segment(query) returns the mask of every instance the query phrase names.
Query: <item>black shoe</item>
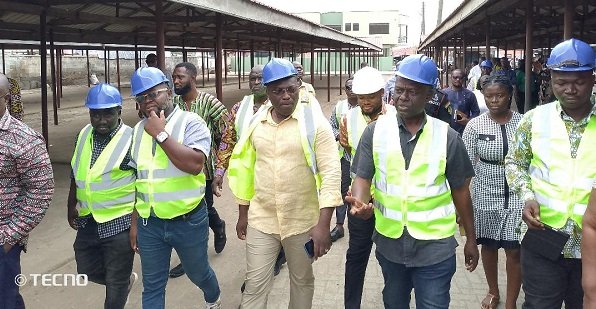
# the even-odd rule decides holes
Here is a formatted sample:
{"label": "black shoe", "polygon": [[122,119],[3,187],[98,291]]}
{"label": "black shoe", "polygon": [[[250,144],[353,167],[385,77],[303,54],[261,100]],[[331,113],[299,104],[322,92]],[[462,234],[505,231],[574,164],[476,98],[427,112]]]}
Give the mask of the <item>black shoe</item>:
{"label": "black shoe", "polygon": [[337,225],[330,233],[330,236],[331,242],[334,242],[343,237],[344,237],[344,231],[343,226],[340,228],[339,229]]}
{"label": "black shoe", "polygon": [[221,252],[224,250],[227,240],[225,229],[225,221],[221,220],[220,226],[218,228],[214,228],[213,230],[214,234],[214,244],[215,252],[219,254]]}
{"label": "black shoe", "polygon": [[181,263],[170,270],[169,275],[170,278],[176,278],[181,276],[185,274],[185,271]]}
{"label": "black shoe", "polygon": [[282,248],[282,252],[281,250],[280,253],[277,258],[276,261],[274,269],[274,276],[276,276],[280,273],[282,265],[286,263],[286,260],[285,253]]}

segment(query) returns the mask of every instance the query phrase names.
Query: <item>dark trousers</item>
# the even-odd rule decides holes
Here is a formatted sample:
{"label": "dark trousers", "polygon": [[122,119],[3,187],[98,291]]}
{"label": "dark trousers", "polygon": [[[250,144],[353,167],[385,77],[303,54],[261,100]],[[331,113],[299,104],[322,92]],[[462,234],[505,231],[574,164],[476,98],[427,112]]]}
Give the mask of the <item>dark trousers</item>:
{"label": "dark trousers", "polygon": [[552,261],[526,249],[522,245],[521,253],[522,286],[525,294],[524,309],[532,309],[536,308],[545,309],[560,309],[564,301],[566,309],[578,309],[583,307],[583,291],[581,283],[582,273],[581,259],[569,259],[561,258],[556,261]]}
{"label": "dark trousers", "polygon": [[24,309],[25,305],[22,297],[19,292],[19,286],[14,282],[17,275],[21,274],[20,256],[23,248],[19,245],[14,245],[9,252],[5,252],[1,245],[0,248],[0,309]]}
{"label": "dark trousers", "polygon": [[374,229],[374,216],[367,220],[363,220],[348,213],[349,245],[346,255],[344,295],[344,300],[345,308],[360,308],[362,296],[365,275],[367,266],[373,243],[372,236]]}
{"label": "dark trousers", "polygon": [[126,230],[116,235],[106,238],[100,239],[97,232],[97,226],[96,222],[89,219],[84,228],[79,228],[74,244],[75,258],[77,265],[77,269],[78,273],[87,275],[89,280],[98,284],[105,285],[106,289],[106,295],[104,304],[104,308],[108,309],[117,309],[124,308],[128,295],[128,287],[133,265],[134,257],[134,251],[131,249],[129,239],[129,230]]}
{"label": "dark trousers", "polygon": [[[341,191],[342,199],[346,199],[345,198],[351,184],[350,169],[350,162],[343,157],[340,159],[341,167]],[[344,205],[336,207],[335,211],[336,213],[336,224],[344,224],[347,210],[349,205],[344,201]]]}
{"label": "dark trousers", "polygon": [[221,227],[222,221],[217,211],[214,207],[214,196],[213,192],[212,187],[213,180],[206,180],[206,188],[204,197],[207,207],[209,226],[212,230]]}

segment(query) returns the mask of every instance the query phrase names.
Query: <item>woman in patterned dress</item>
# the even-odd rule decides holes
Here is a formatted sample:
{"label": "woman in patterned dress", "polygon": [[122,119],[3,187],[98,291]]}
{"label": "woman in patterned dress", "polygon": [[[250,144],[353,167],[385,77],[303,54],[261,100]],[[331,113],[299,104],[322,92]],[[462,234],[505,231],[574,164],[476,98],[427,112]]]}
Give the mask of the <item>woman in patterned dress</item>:
{"label": "woman in patterned dress", "polygon": [[472,184],[472,195],[477,243],[482,245],[481,253],[482,261],[489,289],[487,295],[481,304],[481,308],[495,308],[500,300],[497,265],[498,259],[498,248],[504,248],[506,254],[507,290],[506,309],[516,308],[516,301],[520,291],[521,283],[520,252],[519,234],[515,230],[521,220],[523,204],[517,195],[510,191],[505,178],[504,159],[516,128],[521,118],[520,114],[509,109],[513,93],[513,86],[507,77],[500,75],[493,75],[483,81],[482,91],[489,111],[471,120],[466,127],[462,137],[466,146],[470,159],[474,165],[476,175]]}

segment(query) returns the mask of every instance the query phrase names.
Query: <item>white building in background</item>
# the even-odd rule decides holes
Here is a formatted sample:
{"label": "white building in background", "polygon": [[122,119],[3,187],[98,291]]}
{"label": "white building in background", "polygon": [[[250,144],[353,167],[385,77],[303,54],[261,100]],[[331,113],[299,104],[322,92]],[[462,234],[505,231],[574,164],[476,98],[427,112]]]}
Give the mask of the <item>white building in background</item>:
{"label": "white building in background", "polygon": [[391,50],[395,47],[413,46],[417,42],[412,42],[409,37],[408,27],[409,17],[398,10],[388,10],[386,11],[361,11],[329,12],[323,13],[315,12],[297,13],[296,15],[309,21],[321,24],[342,32],[368,41],[372,43],[383,47],[383,56],[391,56]]}

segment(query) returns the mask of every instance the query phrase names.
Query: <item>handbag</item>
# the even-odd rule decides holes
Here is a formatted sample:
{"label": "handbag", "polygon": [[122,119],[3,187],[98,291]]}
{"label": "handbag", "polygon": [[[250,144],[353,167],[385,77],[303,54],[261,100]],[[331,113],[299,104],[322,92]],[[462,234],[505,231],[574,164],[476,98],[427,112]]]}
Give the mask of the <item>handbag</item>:
{"label": "handbag", "polygon": [[522,248],[531,251],[536,254],[540,255],[552,261],[558,260],[561,256],[562,251],[566,243],[571,236],[567,233],[554,228],[543,223],[545,229],[541,230],[537,229],[528,229],[521,243]]}

